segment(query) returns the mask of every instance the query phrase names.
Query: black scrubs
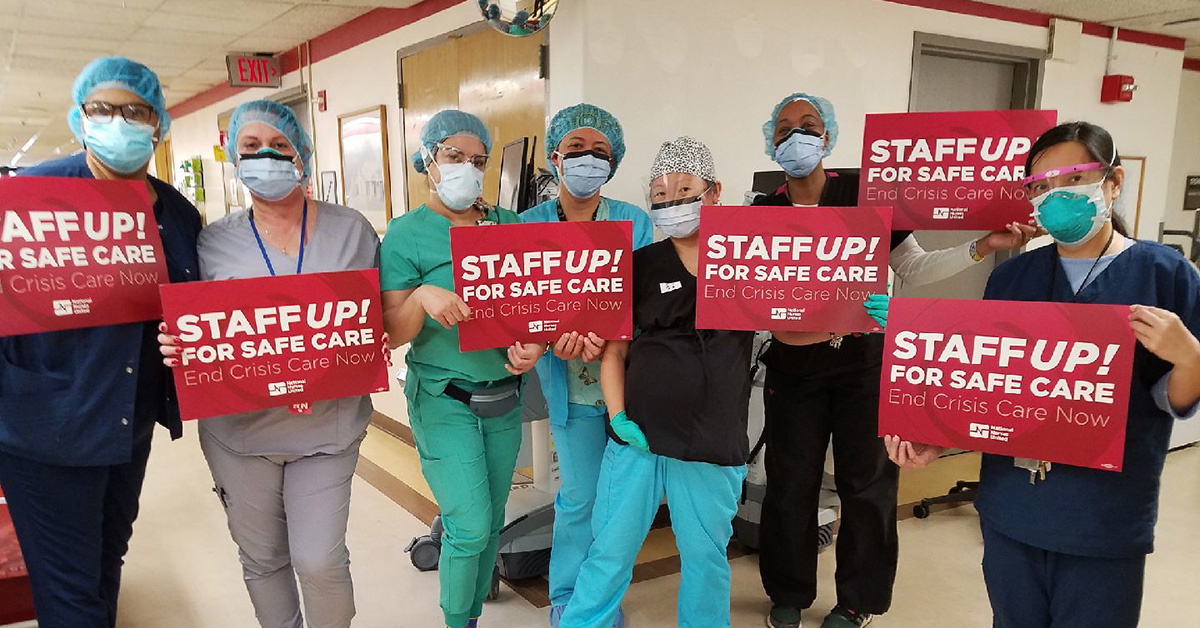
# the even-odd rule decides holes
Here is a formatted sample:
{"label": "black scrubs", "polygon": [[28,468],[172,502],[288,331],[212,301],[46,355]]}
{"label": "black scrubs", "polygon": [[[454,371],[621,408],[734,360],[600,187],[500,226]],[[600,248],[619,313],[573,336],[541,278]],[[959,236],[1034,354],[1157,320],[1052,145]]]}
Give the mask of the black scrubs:
{"label": "black scrubs", "polygon": [[[805,609],[811,606],[817,595],[818,505],[828,445],[832,437],[836,485],[842,508],[836,551],[837,604],[860,613],[883,614],[890,606],[898,556],[896,516],[899,469],[889,461],[878,431],[879,388],[883,351],[883,334],[844,337],[838,349],[826,342],[796,347],[774,340],[762,359],[767,368],[764,390],[767,488],[762,509],[760,571],[765,590],[774,604]],[[858,206],[859,173],[842,171],[828,175],[819,205],[835,207]],[[758,199],[755,205],[792,205],[783,187],[776,194]],[[897,247],[911,232],[893,232],[891,247]]]}

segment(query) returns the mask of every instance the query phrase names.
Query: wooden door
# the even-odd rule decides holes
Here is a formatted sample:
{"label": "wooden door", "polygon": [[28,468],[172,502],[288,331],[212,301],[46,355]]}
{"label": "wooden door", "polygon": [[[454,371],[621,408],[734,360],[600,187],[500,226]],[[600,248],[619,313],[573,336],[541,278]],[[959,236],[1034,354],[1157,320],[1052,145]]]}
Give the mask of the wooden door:
{"label": "wooden door", "polygon": [[[545,32],[525,38],[510,37],[485,28],[446,41],[401,58],[401,91],[406,158],[419,150],[421,129],[432,116],[443,109],[457,108],[480,117],[487,126],[492,138],[492,152],[484,183],[484,198],[494,204],[498,195],[501,155],[504,145],[521,137],[537,137],[537,165],[545,166],[543,142],[546,120],[544,79],[540,78],[540,47],[545,41]],[[426,177],[415,172],[410,159],[406,159],[406,196],[409,209],[418,207],[428,199],[430,192]]]}

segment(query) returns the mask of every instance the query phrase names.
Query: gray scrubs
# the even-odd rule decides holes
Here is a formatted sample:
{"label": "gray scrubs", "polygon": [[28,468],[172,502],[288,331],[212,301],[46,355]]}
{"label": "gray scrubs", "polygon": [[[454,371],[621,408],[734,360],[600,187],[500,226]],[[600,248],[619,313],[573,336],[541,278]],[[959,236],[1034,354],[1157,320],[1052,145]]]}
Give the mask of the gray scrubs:
{"label": "gray scrubs", "polygon": [[[355,613],[348,552],[345,542],[352,478],[358,458],[358,450],[373,410],[369,395],[313,403],[311,414],[299,415],[282,408],[211,418],[199,422],[201,444],[227,515],[231,535],[239,547],[245,582],[262,628],[304,628],[296,582],[299,578],[309,628],[348,628]],[[328,272],[379,267],[379,238],[364,215],[345,207],[309,200],[309,221],[317,221],[311,238],[305,245],[302,273]],[[213,280],[270,276],[244,210],[219,220],[201,231],[198,244],[202,280]],[[276,275],[295,275],[297,260],[263,242]]]}

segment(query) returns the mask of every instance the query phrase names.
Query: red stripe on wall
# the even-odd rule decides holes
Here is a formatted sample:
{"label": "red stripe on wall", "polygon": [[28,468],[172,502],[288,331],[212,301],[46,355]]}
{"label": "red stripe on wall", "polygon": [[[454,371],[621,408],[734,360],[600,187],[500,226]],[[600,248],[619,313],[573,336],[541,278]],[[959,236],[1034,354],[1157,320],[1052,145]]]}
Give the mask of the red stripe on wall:
{"label": "red stripe on wall", "polygon": [[[310,42],[312,62],[317,62],[430,16],[461,3],[464,0],[426,0],[405,9],[381,8],[372,10],[315,38]],[[177,119],[238,94],[248,88],[231,87],[226,84],[219,84],[168,109],[171,116]],[[281,69],[285,74],[299,69],[301,60],[296,48],[280,54]]]}
{"label": "red stripe on wall", "polygon": [[1200,72],[1200,58],[1185,58],[1183,64],[1183,69],[1193,71]]}
{"label": "red stripe on wall", "polygon": [[[1045,27],[1049,27],[1052,15],[1031,11],[998,6],[972,0],[882,0],[887,2],[980,17],[990,18],[1017,23]],[[1174,50],[1185,50],[1185,40],[1181,38],[1128,29],[1121,29],[1118,34],[1118,39],[1122,41],[1147,45]],[[1083,32],[1089,35],[1107,38],[1111,36],[1112,28],[1098,23],[1084,22]]]}

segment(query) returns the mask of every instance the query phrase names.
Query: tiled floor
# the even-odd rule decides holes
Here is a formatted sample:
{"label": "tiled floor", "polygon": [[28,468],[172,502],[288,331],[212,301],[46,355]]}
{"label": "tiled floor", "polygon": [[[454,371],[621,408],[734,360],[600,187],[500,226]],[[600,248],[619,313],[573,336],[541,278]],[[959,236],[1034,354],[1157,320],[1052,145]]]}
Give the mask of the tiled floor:
{"label": "tiled floor", "polygon": [[[124,581],[120,625],[126,628],[210,628],[251,627],[257,625],[243,585],[235,547],[229,538],[219,504],[209,490],[211,480],[193,435],[180,442],[157,441]],[[902,553],[893,611],[873,625],[898,628],[983,627],[991,623],[979,569],[981,547],[974,510],[968,507],[937,513],[928,520],[906,519],[901,524]],[[349,535],[358,604],[357,628],[440,626],[436,573],[416,573],[402,550],[411,538],[427,531],[420,522],[362,480],[356,480]],[[1158,530],[1158,552],[1150,558],[1143,626],[1180,625],[1180,618],[1200,616],[1200,596],[1195,595],[1195,583],[1200,567],[1200,474],[1200,447],[1173,453],[1168,460]],[[630,628],[675,626],[675,594],[680,576],[670,575],[633,585],[626,600]],[[733,559],[733,626],[760,627],[767,606],[757,574],[756,556]],[[486,608],[485,627],[545,626],[545,613],[506,589],[499,600]],[[822,594],[804,626],[815,627],[833,603],[833,553],[821,556]],[[968,470],[955,467],[943,478],[922,478],[937,488]]]}

